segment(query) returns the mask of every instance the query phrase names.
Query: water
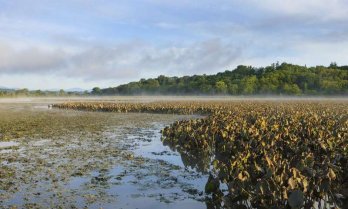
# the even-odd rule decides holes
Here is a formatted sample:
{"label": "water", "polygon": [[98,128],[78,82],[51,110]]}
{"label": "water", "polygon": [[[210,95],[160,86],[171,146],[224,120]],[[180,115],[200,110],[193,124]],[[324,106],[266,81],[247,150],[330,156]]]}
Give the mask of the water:
{"label": "water", "polygon": [[[17,119],[25,117],[28,121],[21,121],[21,131],[25,133],[23,137],[10,142],[1,142],[0,147],[12,150],[11,152],[1,152],[2,169],[6,174],[0,183],[0,208],[8,208],[12,206],[45,208],[49,207],[80,208],[206,208],[204,188],[208,175],[197,172],[183,163],[181,155],[162,144],[160,130],[167,125],[177,120],[190,118],[194,116],[163,115],[155,114],[141,114],[93,113],[46,109],[40,104],[31,105],[11,104],[10,112],[3,104],[0,110],[0,115],[6,116],[6,122],[16,123]],[[35,120],[39,121],[41,126],[36,126]],[[51,124],[54,118],[56,124]],[[17,149],[11,149],[14,145]],[[24,124],[28,123],[28,128]]]}
{"label": "water", "polygon": [[0,149],[9,148],[14,146],[18,146],[20,144],[17,142],[10,141],[6,142],[0,142]]}

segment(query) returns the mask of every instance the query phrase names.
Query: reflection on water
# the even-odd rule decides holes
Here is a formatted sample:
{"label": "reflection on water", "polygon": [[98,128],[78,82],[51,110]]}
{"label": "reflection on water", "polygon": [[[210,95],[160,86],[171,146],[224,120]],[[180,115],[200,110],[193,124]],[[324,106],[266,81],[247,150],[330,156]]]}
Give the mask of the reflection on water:
{"label": "reflection on water", "polygon": [[[30,121],[28,127],[22,125],[23,133],[33,132],[38,134],[16,139],[16,143],[3,143],[10,152],[0,152],[1,163],[0,172],[0,208],[10,208],[14,206],[21,208],[81,208],[85,207],[92,208],[206,208],[204,189],[208,176],[185,166],[180,155],[161,143],[161,137],[160,130],[165,126],[177,120],[187,118],[186,116],[147,114],[92,113],[46,110],[39,108],[25,107],[19,106],[9,114],[6,108],[2,107],[6,114],[15,117],[5,119],[15,125],[19,118],[24,115]],[[39,135],[43,127],[37,126],[35,121],[50,126],[52,118],[55,118],[55,127],[69,128],[69,132],[59,128],[58,133],[46,134],[44,138]],[[74,127],[66,127],[66,120],[74,120],[77,116],[76,124],[68,123]],[[89,129],[94,126],[99,123],[98,129]],[[5,115],[0,110],[0,116]]]}
{"label": "reflection on water", "polygon": [[[2,144],[6,149],[0,150],[1,165],[0,170],[0,208],[9,208],[13,205],[23,208],[48,208],[52,207],[71,208],[182,208],[252,208],[251,203],[244,198],[233,196],[234,189],[238,188],[232,181],[222,182],[220,177],[224,175],[224,171],[211,165],[217,159],[222,163],[226,158],[223,153],[218,154],[208,150],[199,152],[178,147],[172,144],[162,143],[160,130],[175,121],[188,118],[184,116],[149,114],[85,113],[81,112],[49,110],[42,108],[29,108],[16,105],[16,110],[10,113],[14,115],[13,124],[25,115],[28,119],[37,118],[40,126],[35,123],[29,123],[29,131],[40,133],[44,124],[52,124],[52,118],[56,119],[54,128],[59,127],[59,133],[54,133],[50,138],[51,128],[44,137],[33,135],[9,144]],[[317,208],[329,208],[323,201]],[[67,120],[75,122],[66,127]],[[4,115],[1,111],[6,108],[0,106],[0,116]],[[21,132],[28,133],[23,125]],[[41,112],[50,112],[45,114]]]}

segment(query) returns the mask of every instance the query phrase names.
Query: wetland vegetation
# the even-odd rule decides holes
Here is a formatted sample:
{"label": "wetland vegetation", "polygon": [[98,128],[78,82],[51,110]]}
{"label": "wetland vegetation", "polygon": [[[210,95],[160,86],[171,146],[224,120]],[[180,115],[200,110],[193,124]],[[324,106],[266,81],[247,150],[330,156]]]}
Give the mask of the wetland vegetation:
{"label": "wetland vegetation", "polygon": [[348,209],[348,0],[266,0],[202,0],[198,1],[182,0],[102,0],[0,0],[0,209],[76,209],[203,209]]}
{"label": "wetland vegetation", "polygon": [[[347,204],[347,186],[348,178],[347,173],[348,107],[346,102],[295,101],[269,102],[262,101],[256,102],[243,101],[239,102],[191,102],[139,103],[134,104],[124,103],[68,103],[55,105],[54,107],[69,109],[114,112],[141,112],[187,114],[202,114],[208,116],[204,118],[178,121],[163,129],[163,143],[180,153],[183,160],[192,158],[187,162],[195,162],[189,166],[200,172],[208,172],[210,176],[206,182],[205,191],[208,195],[211,192],[214,206],[261,208],[312,208],[342,207]],[[220,184],[224,184],[227,188],[227,192],[220,189]]]}
{"label": "wetland vegetation", "polygon": [[252,100],[181,100],[179,101],[145,101],[141,102],[89,101],[58,103],[54,104],[52,109],[47,108],[49,103],[39,104],[13,104],[9,103],[0,105],[0,154],[1,158],[0,179],[0,205],[4,208],[45,208],[49,207],[74,208],[88,207],[93,208],[237,208],[343,208],[347,207],[348,104],[346,100]]}

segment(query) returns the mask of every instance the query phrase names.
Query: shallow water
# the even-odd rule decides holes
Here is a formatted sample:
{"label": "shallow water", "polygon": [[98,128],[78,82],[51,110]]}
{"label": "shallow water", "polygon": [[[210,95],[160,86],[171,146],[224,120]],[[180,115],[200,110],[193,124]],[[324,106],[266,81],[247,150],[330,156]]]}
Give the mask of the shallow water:
{"label": "shallow water", "polygon": [[15,146],[18,146],[20,144],[17,142],[10,141],[6,142],[0,142],[0,149],[7,148]]}
{"label": "shallow water", "polygon": [[[44,101],[0,102],[0,141],[5,141],[0,148],[0,208],[10,208],[14,206],[20,208],[167,208],[221,208],[221,204],[229,208],[243,208],[247,206],[251,208],[250,201],[241,202],[229,199],[228,194],[229,185],[220,182],[220,190],[218,199],[205,194],[204,190],[214,157],[209,153],[186,152],[174,145],[172,149],[162,144],[160,130],[166,126],[178,120],[197,117],[198,116],[187,116],[156,114],[86,112],[51,109],[47,106],[54,101]],[[330,208],[322,201],[321,208]],[[179,149],[180,153],[172,150]]]}
{"label": "shallow water", "polygon": [[[206,208],[204,188],[208,176],[185,166],[179,153],[175,152],[162,144],[160,130],[167,125],[177,120],[191,118],[197,116],[186,116],[155,114],[144,114],[92,113],[61,110],[53,110],[43,107],[47,104],[2,104],[0,108],[0,116],[7,117],[5,122],[16,125],[19,118],[25,117],[26,121],[22,121],[18,125],[24,134],[10,142],[0,142],[8,148],[16,146],[11,152],[0,152],[0,158],[2,165],[1,170],[3,174],[0,183],[0,208],[8,208],[15,206],[22,208],[43,208],[52,207],[75,208],[186,208]],[[38,121],[39,127],[30,121]],[[60,130],[52,132],[55,127]]]}

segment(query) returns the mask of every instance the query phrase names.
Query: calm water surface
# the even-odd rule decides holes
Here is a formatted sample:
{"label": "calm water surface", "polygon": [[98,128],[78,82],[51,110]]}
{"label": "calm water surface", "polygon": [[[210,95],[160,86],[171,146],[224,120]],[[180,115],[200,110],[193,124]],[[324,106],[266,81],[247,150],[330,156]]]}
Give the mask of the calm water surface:
{"label": "calm water surface", "polygon": [[[196,117],[192,116],[165,115],[159,114],[143,114],[92,113],[50,109],[45,104],[0,104],[0,117],[6,117],[6,123],[10,122],[14,125],[23,126],[22,130],[30,129],[30,135],[24,135],[20,138],[15,138],[7,142],[0,142],[1,170],[5,173],[14,173],[3,177],[0,192],[0,208],[9,208],[13,206],[28,208],[43,208],[52,207],[77,208],[206,208],[204,189],[208,176],[195,170],[187,161],[183,162],[181,155],[162,144],[160,130],[174,121]],[[30,122],[28,127],[17,118],[36,121],[38,117],[40,123],[48,124],[41,128]],[[76,119],[76,126],[68,123],[64,126],[64,121],[71,121]],[[49,127],[50,122],[60,130],[52,131],[56,127]],[[49,134],[42,135],[43,130]],[[13,120],[8,119],[13,116]]]}

